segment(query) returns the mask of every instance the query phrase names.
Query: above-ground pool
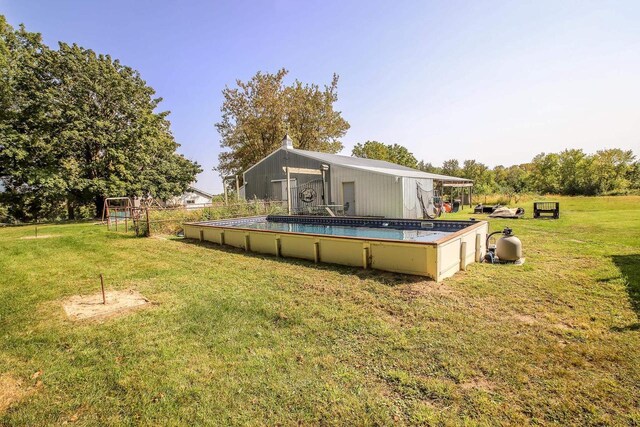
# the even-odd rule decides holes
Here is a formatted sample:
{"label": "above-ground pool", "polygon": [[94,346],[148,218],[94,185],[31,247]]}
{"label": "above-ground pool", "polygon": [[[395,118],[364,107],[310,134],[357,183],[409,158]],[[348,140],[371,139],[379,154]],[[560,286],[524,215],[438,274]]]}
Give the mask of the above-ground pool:
{"label": "above-ground pool", "polygon": [[485,250],[485,241],[489,226],[486,221],[462,221],[390,219],[347,217],[291,216],[273,215],[266,216],[188,223],[184,225],[185,237],[243,248],[248,251],[270,254],[277,256],[301,258],[319,262],[331,263],[427,276],[439,281],[466,267],[471,262],[479,261]]}

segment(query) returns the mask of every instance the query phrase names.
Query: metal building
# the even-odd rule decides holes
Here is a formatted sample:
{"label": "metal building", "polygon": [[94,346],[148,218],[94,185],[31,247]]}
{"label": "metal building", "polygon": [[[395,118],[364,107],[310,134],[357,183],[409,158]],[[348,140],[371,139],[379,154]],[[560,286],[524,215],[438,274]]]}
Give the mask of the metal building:
{"label": "metal building", "polygon": [[[306,213],[327,207],[333,210],[343,210],[345,215],[366,216],[378,216],[396,218],[422,218],[422,211],[418,197],[419,191],[430,192],[435,186],[447,185],[471,188],[472,181],[466,179],[423,172],[418,170],[384,161],[295,149],[288,135],[283,139],[283,146],[243,172],[243,186],[239,193],[246,199],[285,200],[293,212]],[[290,178],[287,187],[287,174]]]}

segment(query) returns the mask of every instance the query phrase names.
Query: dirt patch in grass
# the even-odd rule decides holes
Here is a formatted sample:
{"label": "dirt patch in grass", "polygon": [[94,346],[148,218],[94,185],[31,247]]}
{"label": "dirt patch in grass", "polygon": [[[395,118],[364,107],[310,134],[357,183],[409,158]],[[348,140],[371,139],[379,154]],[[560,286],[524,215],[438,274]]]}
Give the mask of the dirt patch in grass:
{"label": "dirt patch in grass", "polygon": [[556,328],[564,331],[568,331],[576,328],[573,327],[573,326],[564,322],[559,322],[552,325]]}
{"label": "dirt patch in grass", "polygon": [[26,236],[20,238],[23,240],[42,239],[58,237],[61,235],[53,234],[42,234],[44,235],[32,236]]}
{"label": "dirt patch in grass", "polygon": [[32,387],[26,387],[21,380],[9,374],[4,374],[0,374],[0,415],[4,413],[11,405],[25,398],[28,394],[32,392]]}
{"label": "dirt patch in grass", "polygon": [[102,293],[82,296],[74,296],[65,301],[63,305],[65,311],[68,317],[72,320],[81,320],[93,318],[99,318],[112,317],[137,308],[147,305],[149,301],[137,291],[129,290],[127,291],[110,291],[105,293],[106,299],[106,304],[103,303]]}
{"label": "dirt patch in grass", "polygon": [[515,314],[514,319],[525,324],[530,325],[537,323],[537,321],[533,316],[521,314]]}
{"label": "dirt patch in grass", "polygon": [[486,391],[490,391],[495,388],[494,384],[489,381],[485,378],[474,378],[470,380],[460,384],[461,389],[466,390],[476,389]]}
{"label": "dirt patch in grass", "polygon": [[402,296],[410,300],[427,295],[443,295],[447,296],[452,294],[455,292],[451,287],[444,283],[440,283],[433,281],[423,281],[421,282],[398,286],[398,290],[401,292]]}

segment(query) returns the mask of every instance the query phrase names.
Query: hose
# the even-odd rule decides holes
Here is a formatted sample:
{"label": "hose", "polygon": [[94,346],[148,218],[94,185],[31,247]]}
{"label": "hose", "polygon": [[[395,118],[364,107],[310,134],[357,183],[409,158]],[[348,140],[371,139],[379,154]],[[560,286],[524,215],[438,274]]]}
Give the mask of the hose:
{"label": "hose", "polygon": [[507,227],[506,227],[501,231],[496,231],[488,235],[486,241],[486,246],[487,250],[489,246],[489,241],[492,236],[496,234],[500,234],[501,233],[508,237],[513,235],[513,232],[511,228]]}
{"label": "hose", "polygon": [[492,236],[496,234],[500,234],[504,232],[504,230],[502,231],[496,231],[492,233],[491,233],[487,236],[485,246],[487,249],[488,251],[489,245],[489,241]]}

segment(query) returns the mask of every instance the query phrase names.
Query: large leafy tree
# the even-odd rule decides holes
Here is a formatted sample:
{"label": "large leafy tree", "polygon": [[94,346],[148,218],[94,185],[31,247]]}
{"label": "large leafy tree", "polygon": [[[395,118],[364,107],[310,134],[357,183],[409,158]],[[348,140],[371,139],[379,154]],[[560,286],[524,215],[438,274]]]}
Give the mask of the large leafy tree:
{"label": "large leafy tree", "polygon": [[591,157],[586,155],[581,149],[567,149],[558,154],[559,166],[559,186],[561,194],[576,194],[593,193],[592,186],[589,185],[589,178],[588,173],[589,165],[592,161]]}
{"label": "large leafy tree", "polygon": [[443,165],[441,169],[441,173],[445,175],[452,176],[461,176],[461,170],[458,159],[450,159],[443,162]]}
{"label": "large leafy tree", "polygon": [[62,149],[56,146],[54,135],[55,127],[52,94],[55,82],[48,70],[52,59],[52,52],[43,44],[39,34],[27,32],[23,26],[16,31],[0,15],[0,176],[4,189],[2,196],[3,202],[10,207],[9,211],[11,215],[20,218],[38,218],[44,216],[54,216],[60,213],[60,196],[68,190],[64,175],[58,167]]}
{"label": "large leafy tree", "polygon": [[493,175],[487,166],[475,160],[464,160],[461,172],[462,177],[470,179],[474,181],[474,190],[481,194],[486,194],[492,192],[494,189]]}
{"label": "large leafy tree", "polygon": [[171,133],[166,112],[155,112],[161,100],[136,71],[105,55],[101,55],[79,46],[61,43],[58,50],[52,50],[43,45],[39,35],[28,32],[22,27],[15,32],[2,18],[0,30],[0,75],[2,79],[0,92],[3,111],[0,115],[0,175],[5,187],[4,199],[8,200],[14,216],[20,219],[59,216],[62,204],[66,205],[68,216],[73,218],[77,209],[93,203],[99,216],[105,196],[151,196],[164,199],[184,191],[201,168],[175,152],[178,146]]}
{"label": "large leafy tree", "polygon": [[405,147],[398,144],[386,144],[376,141],[366,141],[366,142],[356,144],[352,150],[352,155],[357,157],[382,160],[401,165],[414,168],[418,167],[418,162],[412,153]]}
{"label": "large leafy tree", "polygon": [[417,169],[418,169],[425,172],[432,173],[440,174],[442,172],[440,168],[435,166],[430,162],[425,162],[424,160],[420,160],[417,165]]}
{"label": "large leafy tree", "polygon": [[633,177],[633,172],[637,164],[634,164],[635,156],[631,150],[611,149],[597,151],[589,165],[589,175],[593,181],[592,185],[596,193],[603,193],[618,190],[624,190],[628,188],[638,188],[639,183],[628,180]]}
{"label": "large leafy tree", "polygon": [[282,69],[274,74],[259,72],[247,82],[236,80],[236,87],[223,89],[222,120],[215,125],[221,137],[221,147],[226,150],[219,155],[219,164],[216,169],[223,175],[236,174],[246,169],[279,147],[280,142],[286,133],[290,134],[296,148],[334,153],[344,148],[340,140],[349,128],[349,124],[333,106],[338,99],[337,92],[338,76],[334,75],[330,84],[322,88],[315,84],[304,84],[296,79],[290,86],[283,82],[289,71]]}
{"label": "large leafy tree", "polygon": [[626,176],[628,182],[631,189],[640,189],[640,161],[636,161],[629,166]]}
{"label": "large leafy tree", "polygon": [[561,188],[560,175],[560,156],[555,153],[540,153],[533,158],[532,163],[532,172],[530,177],[531,181],[530,186],[536,191],[541,193],[558,194]]}
{"label": "large leafy tree", "polygon": [[505,168],[504,166],[500,165],[496,166],[492,171],[495,184],[496,190],[508,195],[520,194],[528,191],[529,171],[528,173],[529,164],[525,164],[523,165],[513,165]]}

